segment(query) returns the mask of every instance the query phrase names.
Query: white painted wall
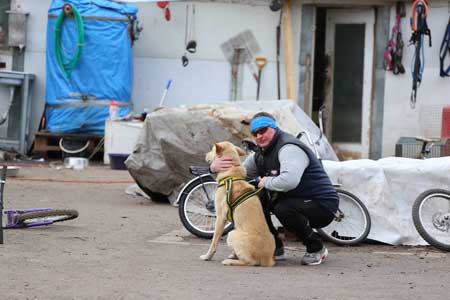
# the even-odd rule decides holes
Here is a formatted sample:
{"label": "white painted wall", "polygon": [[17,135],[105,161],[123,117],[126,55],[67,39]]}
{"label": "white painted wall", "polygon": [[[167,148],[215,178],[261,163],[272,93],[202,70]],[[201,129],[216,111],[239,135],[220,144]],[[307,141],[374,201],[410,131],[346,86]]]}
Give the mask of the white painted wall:
{"label": "white painted wall", "polygon": [[[165,105],[173,107],[183,104],[208,103],[229,100],[230,74],[230,66],[223,56],[219,47],[221,43],[242,31],[248,29],[252,30],[262,49],[262,54],[268,57],[269,61],[262,76],[261,99],[277,99],[276,66],[275,31],[279,16],[257,0],[257,5],[209,2],[196,2],[196,23],[198,47],[196,54],[189,54],[191,64],[186,68],[182,68],[180,59],[184,52],[185,12],[185,3],[171,3],[172,19],[169,23],[163,17],[162,10],[153,3],[142,3],[136,4],[140,10],[138,16],[144,29],[133,50],[135,71],[132,98],[135,110],[139,112],[146,108],[152,109],[158,106],[166,82],[169,78],[173,80],[173,85],[166,98]],[[422,84],[418,91],[418,101],[415,111],[408,107],[412,82],[410,65],[414,48],[407,46],[411,31],[409,25],[410,9],[407,5],[407,18],[402,19],[402,31],[405,44],[403,62],[406,68],[406,74],[395,76],[388,72],[386,78],[382,156],[394,155],[396,142],[400,136],[437,135],[436,124],[440,122],[430,117],[430,112],[434,112],[444,104],[450,104],[450,78],[439,78],[439,67],[438,52],[448,17],[447,0],[431,2],[429,22],[433,38],[433,48],[425,47],[426,65]],[[22,9],[29,12],[25,67],[25,71],[37,75],[33,88],[33,98],[31,122],[31,133],[36,132],[45,102],[45,60],[47,13],[51,0],[14,0]],[[295,1],[293,8],[293,22],[294,56],[298,64],[300,32],[301,1]],[[243,99],[254,99],[256,94],[256,84],[249,71],[245,67]],[[285,98],[284,68],[282,64],[282,98]],[[394,21],[395,12],[393,7],[391,14],[391,25]],[[8,58],[8,54],[1,53],[2,57]]]}
{"label": "white painted wall", "polygon": [[[173,83],[163,105],[173,107],[184,104],[209,103],[229,100],[229,94],[231,69],[220,48],[222,43],[241,32],[248,29],[253,32],[262,50],[260,54],[266,56],[269,61],[262,74],[260,99],[272,100],[277,98],[276,73],[276,28],[279,18],[279,12],[273,12],[268,8],[269,1],[248,1],[244,4],[203,2],[189,2],[196,5],[196,23],[197,53],[188,55],[191,63],[186,67],[181,66],[181,57],[184,53],[186,2],[173,2],[169,5],[172,15],[171,21],[164,20],[163,11],[153,3],[139,3],[135,4],[139,9],[138,17],[144,29],[133,49],[134,69],[134,79],[132,93],[132,101],[136,112],[141,112],[145,108],[153,109],[158,106],[164,88],[168,79],[172,79]],[[31,122],[31,133],[36,132],[45,102],[45,61],[47,12],[52,0],[14,0],[22,10],[29,12],[25,66],[25,71],[36,75],[33,91],[33,98]],[[299,46],[301,8],[299,4],[294,4],[292,17],[293,21],[294,56],[298,58]],[[255,99],[257,85],[249,70],[245,66],[243,82],[243,99]],[[282,98],[285,98],[284,65],[281,69],[282,89]]]}
{"label": "white painted wall", "polygon": [[[172,14],[172,20],[168,22],[163,18],[162,10],[156,7],[155,3],[138,3],[140,19],[144,30],[134,49],[135,81],[133,87],[133,100],[137,111],[141,110],[145,107],[153,108],[157,106],[167,80],[172,79],[173,83],[165,102],[166,106],[175,106],[184,104],[205,103],[229,100],[230,78],[231,69],[220,48],[221,44],[241,32],[248,29],[252,31],[262,50],[261,54],[269,58],[269,63],[263,71],[261,86],[261,99],[273,99],[277,98],[276,73],[276,41],[275,32],[279,17],[279,13],[271,12],[267,5],[246,5],[236,4],[199,2],[195,3],[196,9],[196,19],[197,53],[188,55],[190,62],[186,68],[181,66],[181,57],[184,53],[186,3],[174,3],[169,4]],[[255,99],[257,85],[249,70],[245,66],[243,84],[243,99]],[[295,40],[299,40],[300,30],[300,10],[298,6],[295,11],[294,34]],[[300,46],[296,45],[296,58]]]}
{"label": "white painted wall", "polygon": [[[425,68],[423,74],[422,83],[418,89],[416,108],[412,109],[410,105],[410,99],[412,84],[412,60],[414,52],[414,46],[407,46],[411,33],[409,18],[411,13],[410,6],[407,6],[407,17],[402,19],[401,29],[405,45],[402,62],[406,70],[404,75],[394,75],[390,72],[386,72],[383,127],[383,142],[382,153],[383,157],[395,155],[395,145],[400,137],[404,136],[408,137],[415,136],[440,137],[442,105],[450,105],[450,78],[443,78],[439,76],[439,50],[449,17],[448,1],[432,1],[428,18],[428,25],[431,31],[432,39],[432,47],[428,47],[428,38],[425,39]],[[391,12],[391,29],[395,19],[395,7]]]}

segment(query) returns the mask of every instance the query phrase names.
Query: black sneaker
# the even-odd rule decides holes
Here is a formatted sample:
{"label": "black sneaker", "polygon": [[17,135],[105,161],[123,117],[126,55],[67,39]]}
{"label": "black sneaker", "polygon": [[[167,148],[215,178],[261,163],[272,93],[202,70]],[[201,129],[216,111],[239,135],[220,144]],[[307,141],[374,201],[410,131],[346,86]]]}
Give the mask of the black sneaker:
{"label": "black sneaker", "polygon": [[284,251],[284,248],[282,247],[278,248],[276,248],[274,252],[274,257],[275,261],[279,261],[284,260],[286,259]]}

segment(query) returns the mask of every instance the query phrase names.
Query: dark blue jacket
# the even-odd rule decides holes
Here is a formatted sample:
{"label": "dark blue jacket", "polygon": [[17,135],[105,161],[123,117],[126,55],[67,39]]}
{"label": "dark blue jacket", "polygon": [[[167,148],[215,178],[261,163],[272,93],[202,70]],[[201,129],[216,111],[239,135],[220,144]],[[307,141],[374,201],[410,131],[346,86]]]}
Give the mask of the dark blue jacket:
{"label": "dark blue jacket", "polygon": [[309,164],[305,170],[298,186],[288,192],[282,193],[278,192],[277,200],[281,200],[283,197],[307,199],[320,202],[318,203],[334,215],[338,209],[339,199],[337,193],[323,167],[321,162],[309,148],[292,135],[277,129],[275,136],[268,147],[255,153],[255,161],[258,171],[258,175],[262,177],[267,176],[280,175],[280,165],[278,157],[278,153],[283,146],[287,144],[292,144],[301,148],[307,155],[309,159]]}

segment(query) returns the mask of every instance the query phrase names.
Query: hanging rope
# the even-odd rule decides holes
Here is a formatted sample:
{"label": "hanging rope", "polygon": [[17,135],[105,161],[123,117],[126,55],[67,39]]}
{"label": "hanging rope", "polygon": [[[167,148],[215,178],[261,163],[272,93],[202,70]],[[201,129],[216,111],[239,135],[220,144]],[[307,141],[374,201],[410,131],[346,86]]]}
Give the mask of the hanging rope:
{"label": "hanging rope", "polygon": [[424,51],[423,46],[424,36],[427,35],[429,36],[429,45],[431,48],[431,32],[427,25],[426,19],[428,12],[428,6],[427,1],[417,0],[413,2],[412,8],[411,27],[413,32],[409,42],[415,46],[415,50],[412,62],[412,76],[413,80],[411,96],[410,105],[414,110],[417,99],[417,89],[422,81],[422,77],[424,68]]}
{"label": "hanging rope", "polygon": [[[84,43],[84,27],[82,18],[76,7],[72,6],[68,4],[65,4],[62,11],[58,16],[55,25],[54,43],[55,45],[55,53],[58,64],[66,77],[69,78],[71,73],[78,62],[81,56],[82,50]],[[76,50],[74,55],[70,59],[67,54],[63,53],[61,42],[61,38],[62,26],[66,17],[70,15],[73,15],[78,33]]]}
{"label": "hanging rope", "polygon": [[[450,57],[450,18],[449,16],[449,20],[440,48],[440,76],[443,77],[450,77],[450,64],[446,67],[444,66],[445,62],[445,59],[447,55]],[[450,14],[450,0],[448,3],[448,8]]]}

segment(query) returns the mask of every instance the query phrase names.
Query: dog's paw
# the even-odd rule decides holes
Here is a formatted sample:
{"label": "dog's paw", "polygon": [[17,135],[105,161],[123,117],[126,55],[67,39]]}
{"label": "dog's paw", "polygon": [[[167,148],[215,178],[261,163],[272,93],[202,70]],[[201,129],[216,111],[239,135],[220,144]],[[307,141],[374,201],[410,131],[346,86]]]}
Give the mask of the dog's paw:
{"label": "dog's paw", "polygon": [[233,252],[234,253],[232,253],[226,258],[231,259],[238,259],[237,255]]}
{"label": "dog's paw", "polygon": [[199,260],[203,260],[206,261],[211,260],[211,255],[205,254],[203,256],[202,254],[199,258],[201,259]]}

